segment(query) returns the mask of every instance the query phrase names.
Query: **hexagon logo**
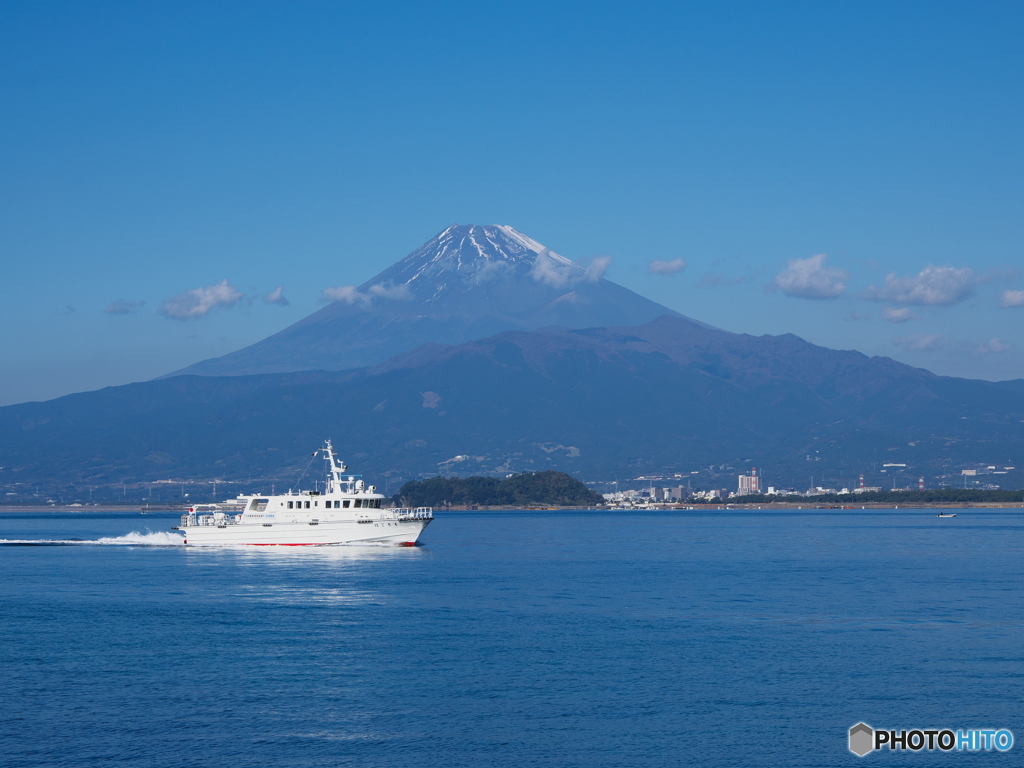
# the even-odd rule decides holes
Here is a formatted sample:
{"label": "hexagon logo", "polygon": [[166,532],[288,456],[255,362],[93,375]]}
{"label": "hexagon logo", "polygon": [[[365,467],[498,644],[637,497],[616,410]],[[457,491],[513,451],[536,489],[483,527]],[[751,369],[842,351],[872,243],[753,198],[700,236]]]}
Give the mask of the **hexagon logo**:
{"label": "hexagon logo", "polygon": [[865,723],[861,722],[851,727],[849,731],[849,750],[860,757],[864,756],[873,750],[873,729]]}

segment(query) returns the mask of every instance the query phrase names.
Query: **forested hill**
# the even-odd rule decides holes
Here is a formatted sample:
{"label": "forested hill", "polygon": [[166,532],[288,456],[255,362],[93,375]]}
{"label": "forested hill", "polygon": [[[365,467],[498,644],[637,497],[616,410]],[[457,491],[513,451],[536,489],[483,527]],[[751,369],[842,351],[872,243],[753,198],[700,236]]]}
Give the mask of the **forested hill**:
{"label": "forested hill", "polygon": [[507,478],[476,477],[460,478],[438,476],[424,481],[411,481],[402,486],[399,494],[403,504],[411,506],[479,505],[484,506],[592,506],[604,503],[603,497],[587,488],[584,484],[567,474],[555,471],[517,474]]}

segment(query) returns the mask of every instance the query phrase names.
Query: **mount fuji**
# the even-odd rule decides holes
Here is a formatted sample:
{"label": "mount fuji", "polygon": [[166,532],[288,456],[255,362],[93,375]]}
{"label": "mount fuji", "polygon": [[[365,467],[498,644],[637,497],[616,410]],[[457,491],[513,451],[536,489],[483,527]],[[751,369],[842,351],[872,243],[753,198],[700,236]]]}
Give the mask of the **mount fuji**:
{"label": "mount fuji", "polygon": [[603,279],[602,261],[585,266],[559,256],[508,226],[453,226],[365,284],[334,289],[332,304],[279,333],[247,348],[161,379],[0,408],[0,500],[22,499],[28,487],[61,497],[97,486],[124,496],[128,478],[146,490],[181,479],[285,478],[302,467],[291,463],[326,436],[337,435],[352,461],[396,480],[442,473],[489,475],[553,468],[596,479],[659,474],[723,486],[741,467],[758,466],[784,486],[827,474],[849,485],[853,472],[872,471],[875,483],[892,480],[891,466],[946,482],[959,479],[960,468],[1003,464],[999,481],[1005,487],[1021,487],[1020,446],[1024,444],[1024,381],[988,382],[942,377],[883,358],[818,347],[794,336],[752,336],[710,328]]}
{"label": "mount fuji", "polygon": [[401,260],[362,285],[327,290],[332,303],[295,324],[259,342],[224,356],[203,361],[169,375],[229,376],[311,370],[339,370],[374,365],[425,344],[458,344],[510,330],[531,330],[552,325],[576,330],[585,327],[641,325],[664,315],[683,317],[674,311],[603,278],[606,262],[596,258],[588,267],[565,258],[509,226],[454,224]]}

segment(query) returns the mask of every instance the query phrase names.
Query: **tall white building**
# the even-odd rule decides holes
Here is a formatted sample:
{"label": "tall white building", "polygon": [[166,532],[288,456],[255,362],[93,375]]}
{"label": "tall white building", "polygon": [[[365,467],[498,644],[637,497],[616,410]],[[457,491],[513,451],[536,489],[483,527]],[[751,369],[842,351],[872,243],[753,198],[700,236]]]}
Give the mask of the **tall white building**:
{"label": "tall white building", "polygon": [[760,478],[756,468],[752,468],[749,475],[739,475],[739,479],[737,496],[760,494],[761,492]]}

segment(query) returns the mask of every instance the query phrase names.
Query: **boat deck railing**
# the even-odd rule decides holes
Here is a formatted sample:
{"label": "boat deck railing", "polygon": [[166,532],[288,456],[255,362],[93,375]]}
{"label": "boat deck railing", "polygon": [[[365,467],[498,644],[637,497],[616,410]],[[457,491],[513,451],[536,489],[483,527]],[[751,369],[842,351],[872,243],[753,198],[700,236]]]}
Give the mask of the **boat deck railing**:
{"label": "boat deck railing", "polygon": [[429,507],[418,507],[416,508],[395,508],[389,511],[393,512],[399,520],[412,520],[433,519],[433,508]]}

